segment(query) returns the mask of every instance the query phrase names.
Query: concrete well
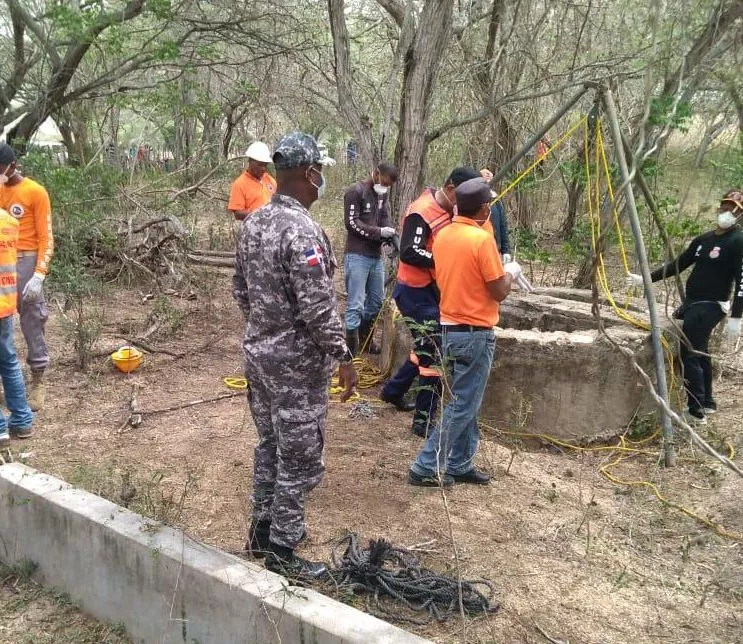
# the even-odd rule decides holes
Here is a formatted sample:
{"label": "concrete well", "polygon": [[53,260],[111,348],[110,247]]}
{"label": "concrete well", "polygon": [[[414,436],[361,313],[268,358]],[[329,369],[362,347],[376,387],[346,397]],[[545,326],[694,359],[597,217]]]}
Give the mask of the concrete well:
{"label": "concrete well", "polygon": [[[496,328],[497,350],[481,413],[481,420],[499,428],[533,434],[546,434],[564,440],[581,443],[613,436],[626,429],[636,413],[645,413],[653,410],[650,398],[628,361],[598,333],[596,321],[592,313],[591,292],[569,289],[539,289],[527,295],[514,291],[502,307],[500,325]],[[640,365],[650,374],[654,374],[649,333],[631,326],[613,314],[605,301],[601,306],[602,318],[610,336],[632,350]],[[407,357],[411,344],[410,335],[399,315],[387,318],[383,344],[382,367],[396,369]],[[642,303],[634,300],[627,307],[641,312]]]}

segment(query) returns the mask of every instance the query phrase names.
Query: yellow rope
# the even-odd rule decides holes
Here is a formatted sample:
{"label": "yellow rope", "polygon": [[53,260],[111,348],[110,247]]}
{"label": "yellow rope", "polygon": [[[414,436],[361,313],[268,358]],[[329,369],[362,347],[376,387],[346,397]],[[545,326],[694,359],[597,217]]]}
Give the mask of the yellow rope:
{"label": "yellow rope", "polygon": [[[373,334],[382,315],[391,299],[391,295],[388,295],[374,320],[369,334],[360,348],[358,356],[353,359],[353,364],[357,373],[357,390],[362,389],[367,389],[372,388],[382,383],[388,374],[384,373],[373,363],[367,359],[360,357],[371,342]],[[331,379],[331,385],[329,389],[331,396],[338,395],[344,390],[340,385],[337,370]],[[358,391],[353,394],[350,400],[362,399]],[[379,401],[379,398],[363,398],[369,400]]]}
{"label": "yellow rope", "polygon": [[495,201],[500,200],[514,188],[533,170],[558,148],[576,130],[589,118],[587,114],[566,131],[542,157],[536,160],[516,177],[502,192],[497,195]]}
{"label": "yellow rope", "polygon": [[[657,485],[649,481],[641,480],[625,480],[611,473],[610,470],[616,467],[626,460],[634,456],[649,456],[657,459],[658,454],[656,450],[640,449],[645,445],[659,436],[660,432],[656,430],[650,437],[636,441],[628,440],[624,435],[620,436],[616,445],[584,447],[565,442],[546,434],[533,434],[521,432],[515,432],[498,429],[481,421],[480,425],[497,433],[520,438],[537,438],[565,449],[581,452],[594,452],[609,451],[617,454],[617,458],[597,469],[607,480],[616,485],[631,487],[643,487],[648,490],[660,501],[665,505],[706,526],[720,536],[734,541],[743,542],[743,534],[728,530],[723,526],[706,518],[668,498],[661,492]],[[729,453],[728,458],[733,458],[735,454],[733,446],[728,444]]]}

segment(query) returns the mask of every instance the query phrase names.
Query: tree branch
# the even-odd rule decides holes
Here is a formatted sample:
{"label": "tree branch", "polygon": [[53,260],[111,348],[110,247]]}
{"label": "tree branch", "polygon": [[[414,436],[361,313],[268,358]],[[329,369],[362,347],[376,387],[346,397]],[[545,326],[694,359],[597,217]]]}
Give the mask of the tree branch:
{"label": "tree branch", "polygon": [[377,0],[378,4],[384,8],[398,26],[401,28],[405,18],[405,5],[399,0]]}

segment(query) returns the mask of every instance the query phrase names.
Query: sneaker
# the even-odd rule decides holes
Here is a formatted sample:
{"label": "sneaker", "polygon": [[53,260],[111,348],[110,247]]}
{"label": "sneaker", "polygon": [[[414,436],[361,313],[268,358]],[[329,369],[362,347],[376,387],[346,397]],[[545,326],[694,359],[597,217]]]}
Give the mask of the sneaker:
{"label": "sneaker", "polygon": [[269,550],[266,555],[265,562],[265,567],[272,572],[282,575],[291,579],[306,580],[317,580],[327,575],[327,566],[321,562],[313,562],[300,557],[291,549],[270,542]]}
{"label": "sneaker", "polygon": [[449,487],[453,485],[455,481],[453,477],[447,474],[442,475],[440,478],[435,475],[420,475],[410,470],[408,477],[408,483],[415,486],[424,487]]}
{"label": "sneaker", "polygon": [[33,434],[33,426],[29,426],[24,428],[14,427],[9,428],[10,432],[17,438],[22,439],[30,438]]}
{"label": "sneaker", "polygon": [[710,400],[704,403],[703,411],[706,415],[713,414],[717,412],[717,405],[714,400]]}
{"label": "sneaker", "polygon": [[0,448],[4,448],[9,446],[10,444],[10,436],[9,432],[6,429],[4,432],[0,433]]}
{"label": "sneaker", "polygon": [[488,485],[491,479],[489,474],[477,470],[473,468],[467,472],[457,475],[453,474],[449,475],[454,479],[455,483],[465,483],[481,485]]}
{"label": "sneaker", "polygon": [[693,409],[688,409],[687,416],[692,423],[698,425],[707,425],[707,419],[705,414],[703,410]]}

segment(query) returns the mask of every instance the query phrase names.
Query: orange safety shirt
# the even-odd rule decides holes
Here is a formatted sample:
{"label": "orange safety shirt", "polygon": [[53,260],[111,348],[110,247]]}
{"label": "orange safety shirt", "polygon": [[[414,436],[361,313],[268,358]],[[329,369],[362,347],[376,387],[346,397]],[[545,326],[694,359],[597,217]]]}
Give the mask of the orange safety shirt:
{"label": "orange safety shirt", "polygon": [[236,211],[245,210],[250,213],[267,204],[271,199],[276,190],[277,184],[275,179],[267,172],[262,175],[261,179],[257,179],[249,172],[245,171],[232,183],[227,209],[231,211]]}
{"label": "orange safety shirt", "polygon": [[17,247],[19,251],[33,251],[37,253],[35,272],[46,274],[54,251],[54,240],[52,226],[52,216],[49,196],[45,188],[31,179],[24,177],[16,186],[0,185],[0,207],[12,215],[19,223],[19,234]]}
{"label": "orange safety shirt", "polygon": [[450,225],[440,231],[433,243],[433,255],[436,268],[436,282],[441,294],[440,305],[440,320],[442,324],[465,324],[484,327],[493,327],[499,322],[499,304],[488,291],[486,283],[502,278],[505,273],[492,233],[472,220],[462,216],[455,216]]}
{"label": "orange safety shirt", "polygon": [[8,317],[15,314],[17,307],[17,278],[16,269],[19,222],[5,210],[0,210],[0,318]]}

